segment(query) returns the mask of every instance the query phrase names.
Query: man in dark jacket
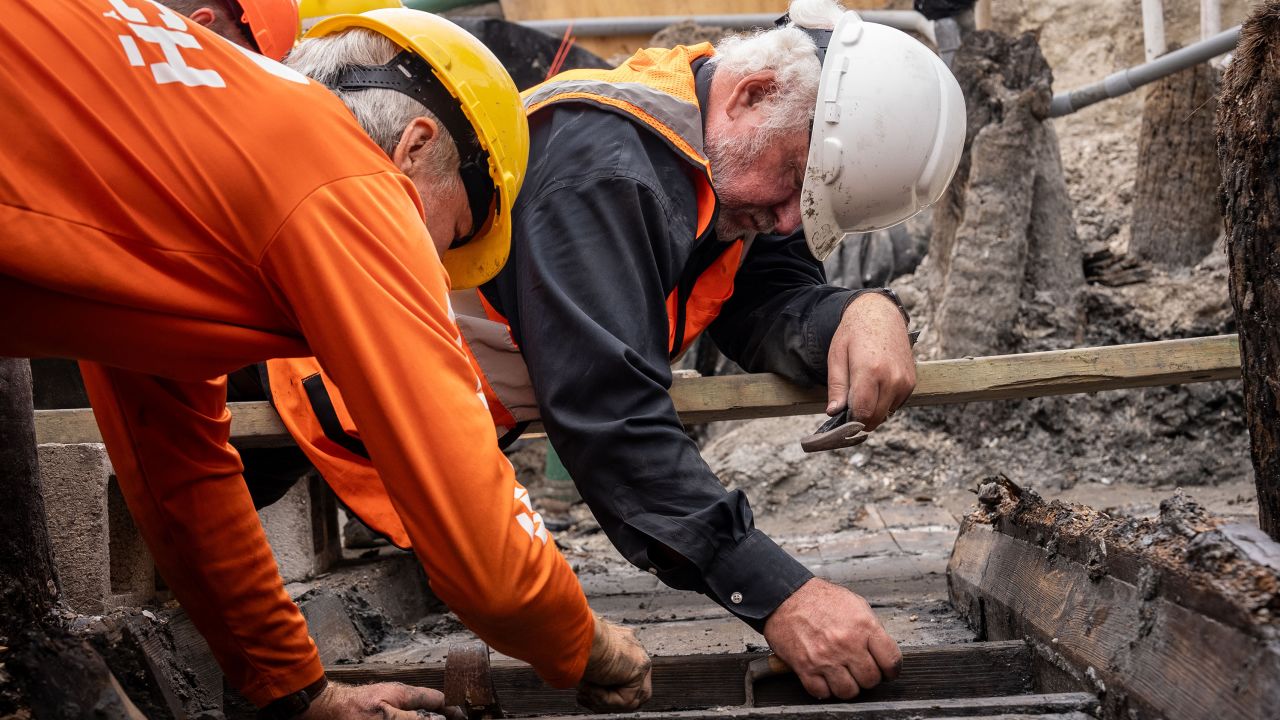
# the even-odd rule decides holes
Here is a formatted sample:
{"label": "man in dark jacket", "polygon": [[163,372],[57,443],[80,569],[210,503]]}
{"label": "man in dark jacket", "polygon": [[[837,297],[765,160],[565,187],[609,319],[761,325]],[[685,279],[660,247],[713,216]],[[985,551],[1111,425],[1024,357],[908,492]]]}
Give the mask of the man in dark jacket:
{"label": "man in dark jacket", "polygon": [[[668,394],[671,358],[686,347],[698,310],[670,313],[671,300],[714,305],[723,287],[698,298],[697,285],[715,285],[717,266],[737,250],[733,241],[748,233],[729,296],[707,327],[718,348],[748,371],[773,371],[805,384],[827,383],[830,414],[847,408],[871,430],[907,400],[916,376],[904,316],[894,298],[878,291],[850,291],[825,284],[821,265],[800,233],[802,208],[821,201],[821,188],[810,191],[806,169],[821,171],[823,159],[810,149],[811,110],[818,76],[811,33],[783,28],[730,42],[708,57],[637,57],[611,75],[572,72],[525,96],[531,111],[531,170],[515,208],[512,262],[482,291],[489,304],[509,321],[513,338],[522,350],[548,435],[608,536],[626,557],[672,586],[704,593],[765,634],[773,650],[791,664],[814,696],[847,698],[895,673],[900,655],[863,598],[814,576],[755,527],[744,493],[725,491],[683,430]],[[923,148],[898,160],[918,174],[931,147],[945,158],[924,185],[940,195],[955,166],[964,123],[955,134],[954,79],[933,92],[951,101],[950,128],[937,129],[924,118],[898,118],[924,126]],[[637,84],[670,89],[686,61],[703,126],[682,134],[669,107],[634,96]],[[701,197],[698,166],[679,140],[691,145],[702,135],[717,201],[710,224]],[[831,3],[793,4],[792,18],[821,16]],[[843,173],[858,171],[846,156]],[[589,84],[604,78],[614,89]],[[887,184],[893,171],[878,169]]]}
{"label": "man in dark jacket", "polygon": [[[825,284],[820,261],[847,235],[899,223],[939,197],[955,169],[964,135],[964,104],[955,80],[932,52],[900,32],[864,23],[829,0],[796,0],[784,27],[711,45],[642,51],[614,70],[572,70],[524,93],[531,134],[530,169],[513,210],[512,258],[496,278],[476,291],[453,294],[452,305],[496,422],[509,427],[537,417],[609,538],[626,558],[674,587],[702,592],[761,632],[814,696],[848,698],[896,674],[901,655],[864,599],[816,577],[754,526],[751,509],[742,491],[726,492],[685,433],[669,397],[670,363],[705,329],[729,357],[749,371],[772,371],[806,384],[827,383],[830,414],[845,410],[871,430],[908,399],[916,379],[904,311],[884,290],[852,291]],[[358,448],[340,414],[329,409],[328,432],[310,438],[299,428],[326,426],[296,416],[336,405],[333,398],[310,409],[276,407],[308,455],[351,508],[375,529],[402,545],[393,507],[363,505],[378,478],[358,468]],[[295,384],[317,370],[291,360],[268,363],[272,388]]]}

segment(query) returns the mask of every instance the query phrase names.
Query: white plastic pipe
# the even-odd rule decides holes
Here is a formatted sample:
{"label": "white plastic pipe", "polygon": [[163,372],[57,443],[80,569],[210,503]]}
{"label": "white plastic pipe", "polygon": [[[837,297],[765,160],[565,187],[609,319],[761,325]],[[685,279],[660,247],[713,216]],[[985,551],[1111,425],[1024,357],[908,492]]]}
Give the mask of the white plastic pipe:
{"label": "white plastic pipe", "polygon": [[992,0],[977,0],[974,10],[975,29],[979,30],[990,30],[992,25]]}
{"label": "white plastic pipe", "polygon": [[1074,90],[1057,94],[1053,97],[1049,117],[1058,117],[1073,113],[1089,105],[1126,94],[1145,84],[1232,51],[1239,40],[1241,26],[1237,25],[1208,39],[1163,55],[1156,60],[1109,75],[1102,81]]}
{"label": "white plastic pipe", "polygon": [[1142,0],[1142,18],[1144,35],[1145,59],[1149,63],[1167,52],[1164,21],[1163,0]]}
{"label": "white plastic pipe", "polygon": [[1221,4],[1220,0],[1201,0],[1200,9],[1200,17],[1201,39],[1207,39],[1221,32]]}
{"label": "white plastic pipe", "polygon": [[[701,25],[717,26],[735,29],[771,28],[779,14],[725,14],[724,15],[640,16],[533,20],[520,21],[520,24],[559,37],[572,22],[572,34],[581,37],[592,37],[616,35],[639,35],[652,34],[670,25],[689,20]],[[889,26],[897,29],[914,31],[936,43],[932,22],[919,13],[911,10],[859,10],[859,15],[866,21]]]}

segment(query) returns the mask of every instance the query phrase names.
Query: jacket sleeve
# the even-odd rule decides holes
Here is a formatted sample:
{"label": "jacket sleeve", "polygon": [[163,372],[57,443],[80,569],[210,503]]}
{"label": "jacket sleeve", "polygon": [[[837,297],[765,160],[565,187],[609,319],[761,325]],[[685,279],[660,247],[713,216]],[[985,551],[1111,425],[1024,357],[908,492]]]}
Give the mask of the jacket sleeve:
{"label": "jacket sleeve", "polygon": [[463,352],[447,299],[448,280],[424,227],[407,177],[388,173],[340,180],[314,193],[291,217],[266,253],[261,266],[328,375],[338,387],[436,593],[479,636],[500,652],[529,662],[550,685],[564,688],[581,680],[592,641],[594,622],[577,579],[515,481],[513,469],[501,452],[476,377]]}
{"label": "jacket sleeve", "polygon": [[215,381],[176,381],[82,361],[81,370],[121,491],[164,579],[208,643],[230,683],[259,707],[311,684],[323,676],[323,668],[300,611],[287,594],[241,473],[240,459],[229,443],[230,415],[227,411],[225,377]]}
{"label": "jacket sleeve", "polygon": [[711,337],[723,353],[749,372],[774,372],[802,384],[826,385],[828,349],[847,305],[863,291],[848,290],[827,284],[822,264],[812,256],[801,231],[788,236],[764,235],[755,238],[735,279],[734,292],[710,327]]}
{"label": "jacket sleeve", "polygon": [[609,539],[631,563],[657,574],[669,586],[702,592],[756,627],[812,574],[754,527],[751,509],[742,491],[726,492],[683,430],[668,393],[671,381],[663,273],[676,262],[668,255],[694,234],[682,216],[674,217],[664,192],[622,170],[550,184],[517,202],[512,263],[493,286],[526,360],[548,436]]}

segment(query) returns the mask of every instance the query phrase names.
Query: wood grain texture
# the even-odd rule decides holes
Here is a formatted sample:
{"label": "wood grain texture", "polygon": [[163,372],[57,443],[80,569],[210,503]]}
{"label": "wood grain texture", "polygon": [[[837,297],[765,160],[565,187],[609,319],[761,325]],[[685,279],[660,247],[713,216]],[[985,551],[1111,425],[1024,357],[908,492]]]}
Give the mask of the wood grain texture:
{"label": "wood grain texture", "polygon": [[1172,600],[1152,582],[1129,583],[1074,559],[1055,544],[1052,549],[967,521],[957,540],[947,574],[953,603],[986,639],[1029,637],[1040,651],[1061,659],[1080,678],[1106,689],[1105,717],[1148,718],[1171,717],[1222,720],[1269,717],[1280,704],[1280,650],[1275,642],[1250,635]]}
{"label": "wood grain texture", "polygon": [[0,486],[4,493],[4,501],[0,506],[0,599],[0,645],[14,644],[22,630],[44,623],[59,595],[59,581],[53,558],[38,467],[37,438],[33,423],[31,373],[28,361],[23,358],[0,358]]}
{"label": "wood grain texture", "polygon": [[[642,4],[621,4],[613,0],[500,0],[505,19],[509,21],[596,17],[639,16],[683,16],[721,14],[752,14],[775,13],[780,16],[785,12],[789,4],[788,0],[700,0],[696,4],[684,0],[650,0]],[[885,6],[882,0],[844,0],[843,5],[849,9],[879,9]]]}
{"label": "wood grain texture", "polygon": [[1098,704],[1095,696],[1085,693],[1061,693],[943,700],[869,702],[764,708],[718,708],[706,711],[664,712],[649,711],[636,713],[607,715],[579,715],[548,717],[543,720],[648,720],[656,718],[669,718],[679,720],[872,720],[914,720],[928,718],[969,718],[973,720],[1011,720],[1038,718],[1042,720],[1083,720],[1091,717]]}
{"label": "wood grain texture", "polygon": [[1158,80],[1146,88],[1138,150],[1129,253],[1152,264],[1169,268],[1194,266],[1212,251],[1221,228],[1217,191],[1220,180],[1214,140],[1214,117],[1217,110],[1218,70],[1206,62]]}
{"label": "wood grain texture", "polygon": [[[939,700],[953,698],[1017,695],[1031,692],[1029,648],[1021,641],[965,644],[903,649],[903,669],[898,679],[862,694],[861,701]],[[762,653],[741,653],[737,654],[654,657],[652,698],[646,706],[646,712],[664,712],[684,709],[739,705],[744,702],[743,682],[747,664]],[[528,665],[493,666],[494,687],[504,712],[519,715],[582,712],[575,700],[576,690],[555,690],[544,685]],[[444,665],[368,664],[355,666],[336,666],[325,669],[331,679],[352,683],[395,681],[440,689],[444,681]],[[759,707],[815,704],[794,675],[762,679],[755,688]]]}
{"label": "wood grain texture", "polygon": [[[1239,342],[1234,334],[1211,337],[1011,355],[922,362],[917,365],[917,387],[907,406],[939,405],[1093,392],[1120,389],[1234,379],[1239,377]],[[814,414],[822,412],[826,400],[824,387],[801,387],[773,374],[747,374],[675,380],[670,393],[682,420],[688,425],[723,420]],[[286,430],[268,402],[232,403],[232,440],[245,447],[290,444]],[[41,443],[102,442],[90,409],[36,411],[37,436]],[[541,432],[540,424],[535,423],[528,432]]]}
{"label": "wood grain texture", "polygon": [[1244,399],[1258,499],[1260,527],[1275,539],[1280,540],[1280,130],[1280,1],[1269,0],[1258,4],[1250,18],[1243,24],[1240,40],[1224,78],[1217,124],[1219,163],[1222,176],[1222,195],[1230,269],[1230,289],[1236,322],[1243,340]]}

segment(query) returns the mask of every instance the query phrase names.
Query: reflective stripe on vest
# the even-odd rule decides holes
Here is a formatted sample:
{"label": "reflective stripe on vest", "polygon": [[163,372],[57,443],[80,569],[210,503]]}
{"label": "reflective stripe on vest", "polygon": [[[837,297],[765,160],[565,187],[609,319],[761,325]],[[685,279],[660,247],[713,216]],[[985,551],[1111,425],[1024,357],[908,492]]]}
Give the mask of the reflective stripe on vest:
{"label": "reflective stripe on vest", "polygon": [[[614,70],[571,70],[524,92],[525,107],[530,116],[552,105],[569,102],[584,103],[622,115],[658,135],[694,166],[698,214],[694,245],[706,235],[715,216],[716,201],[704,147],[703,123],[691,64],[712,54],[711,45],[704,43],[690,47],[642,50]],[[536,418],[538,412],[528,375],[507,323],[475,290],[454,292],[452,299],[461,332],[482,376],[486,378],[486,393],[497,424],[506,427]],[[732,293],[734,277],[745,253],[742,239],[710,249],[720,254],[698,277],[681,277],[667,299],[670,356],[673,360],[681,355],[712,322]]]}
{"label": "reflective stripe on vest", "polygon": [[[673,358],[682,353],[715,318],[732,292],[734,276],[746,251],[743,241],[713,246],[699,246],[714,217],[716,203],[708,164],[703,152],[703,134],[691,63],[712,53],[710,44],[671,50],[643,50],[614,71],[572,70],[526,92],[526,110],[531,114],[559,102],[585,102],[620,114],[656,133],[699,171],[694,174],[698,209],[694,260],[705,261],[710,253],[720,253],[701,274],[683,274],[667,300],[670,351]],[[272,399],[286,427],[348,509],[398,547],[409,547],[409,538],[366,451],[337,388],[325,378],[314,357],[268,361],[267,366]],[[510,429],[538,417],[538,409],[524,360],[505,320],[476,289],[451,293],[451,301],[466,353],[477,374],[496,426]],[[406,378],[406,382],[422,382],[423,378]]]}

